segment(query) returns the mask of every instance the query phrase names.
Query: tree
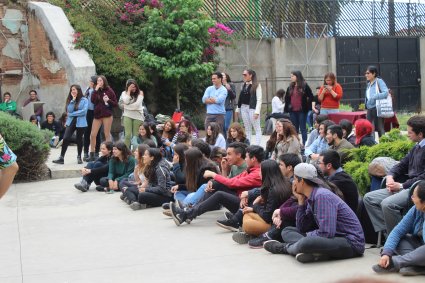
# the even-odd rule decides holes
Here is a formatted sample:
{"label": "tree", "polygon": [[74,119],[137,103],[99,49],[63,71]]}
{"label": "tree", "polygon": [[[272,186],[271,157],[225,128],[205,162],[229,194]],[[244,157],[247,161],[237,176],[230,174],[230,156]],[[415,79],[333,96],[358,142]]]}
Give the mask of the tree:
{"label": "tree", "polygon": [[147,20],[139,32],[135,37],[141,40],[140,43],[143,48],[138,56],[138,60],[141,66],[156,72],[159,76],[171,81],[176,89],[176,98],[177,108],[180,108],[181,81],[189,79],[192,80],[198,78],[201,80],[210,75],[214,69],[214,63],[202,61],[204,51],[209,45],[210,36],[207,29],[214,25],[214,21],[207,15],[201,12],[203,4],[203,0],[162,0],[162,7],[146,7],[145,14]]}

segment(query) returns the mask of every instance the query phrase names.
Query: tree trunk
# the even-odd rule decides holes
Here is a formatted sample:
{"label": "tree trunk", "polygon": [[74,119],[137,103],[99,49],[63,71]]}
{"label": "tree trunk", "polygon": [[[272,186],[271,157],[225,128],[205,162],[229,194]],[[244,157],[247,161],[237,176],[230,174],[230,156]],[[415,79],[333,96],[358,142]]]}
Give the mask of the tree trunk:
{"label": "tree trunk", "polygon": [[177,109],[180,110],[180,89],[178,81],[177,80],[176,87],[176,101]]}

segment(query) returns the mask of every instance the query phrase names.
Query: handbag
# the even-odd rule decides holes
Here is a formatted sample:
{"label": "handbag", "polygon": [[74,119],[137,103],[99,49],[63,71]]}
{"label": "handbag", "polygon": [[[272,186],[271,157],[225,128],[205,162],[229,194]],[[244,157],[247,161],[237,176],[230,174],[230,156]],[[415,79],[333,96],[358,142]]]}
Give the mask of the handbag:
{"label": "handbag", "polygon": [[[384,118],[390,118],[394,116],[394,112],[393,108],[392,99],[391,95],[388,95],[386,98],[382,99],[377,99],[376,102],[377,117]],[[378,80],[376,83],[376,92],[379,93],[379,91]]]}

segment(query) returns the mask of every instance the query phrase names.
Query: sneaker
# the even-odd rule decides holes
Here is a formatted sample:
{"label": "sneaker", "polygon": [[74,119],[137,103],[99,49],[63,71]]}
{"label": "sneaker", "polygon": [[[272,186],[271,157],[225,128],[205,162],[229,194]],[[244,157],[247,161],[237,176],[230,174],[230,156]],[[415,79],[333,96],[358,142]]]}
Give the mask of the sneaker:
{"label": "sneaker", "polygon": [[96,191],[103,192],[105,191],[105,188],[103,186],[99,185],[98,185],[95,187]]}
{"label": "sneaker", "polygon": [[59,141],[59,136],[55,136],[53,139],[53,145],[52,143],[53,147],[56,147]]}
{"label": "sneaker", "polygon": [[134,202],[130,204],[130,208],[134,210],[146,209],[145,208],[147,207],[146,204],[142,204],[138,202]]}
{"label": "sneaker", "polygon": [[267,241],[270,240],[265,233],[257,237],[250,240],[249,240],[248,244],[250,248],[254,248],[255,249],[259,248],[263,248],[263,244]]}
{"label": "sneaker", "polygon": [[88,185],[87,183],[83,178],[80,183],[78,183],[74,184],[74,187],[79,190],[83,192],[87,192],[88,190]]}
{"label": "sneaker", "polygon": [[235,232],[237,233],[233,233],[232,238],[236,243],[241,244],[246,244],[254,237],[244,232]]}
{"label": "sneaker", "polygon": [[391,259],[390,258],[390,263],[387,268],[381,267],[381,266],[377,264],[372,266],[373,271],[374,271],[379,274],[393,273],[397,272],[396,268],[395,268]]}
{"label": "sneaker", "polygon": [[404,267],[400,268],[399,273],[404,276],[410,276],[425,275],[425,269],[424,267],[414,266],[406,266],[408,267]]}
{"label": "sneaker", "polygon": [[61,156],[57,159],[52,161],[53,163],[58,164],[64,164],[64,157]]}
{"label": "sneaker", "polygon": [[232,219],[232,218],[234,214],[229,211],[225,211],[224,214],[224,218],[227,219]]}
{"label": "sneaker", "polygon": [[106,194],[113,194],[115,191],[109,188],[110,187],[105,187],[104,190]]}
{"label": "sneaker", "polygon": [[131,205],[132,201],[130,199],[126,198],[123,200],[129,205]]}
{"label": "sneaker", "polygon": [[77,163],[79,164],[83,164],[83,162],[81,158],[81,156],[77,156]]}
{"label": "sneaker", "polygon": [[121,193],[120,198],[123,202],[125,200],[125,196],[126,195],[122,194]]}
{"label": "sneaker", "polygon": [[180,226],[187,218],[187,213],[183,209],[179,208],[172,202],[170,202],[170,211],[174,221],[177,226]]}
{"label": "sneaker", "polygon": [[267,240],[269,241],[265,241],[263,245],[264,249],[274,254],[288,254],[285,244],[275,240]]}
{"label": "sneaker", "polygon": [[162,213],[167,216],[170,217],[172,217],[171,210],[170,209],[166,209],[165,211],[164,209]]}
{"label": "sneaker", "polygon": [[317,253],[298,253],[296,256],[296,260],[302,263],[308,263],[313,262],[324,261],[329,260],[330,257],[328,255]]}
{"label": "sneaker", "polygon": [[216,223],[219,226],[225,229],[229,230],[233,232],[238,232],[239,230],[239,224],[232,219],[226,219],[224,220],[217,220]]}
{"label": "sneaker", "polygon": [[170,203],[163,203],[162,206],[163,209],[166,210],[170,210]]}
{"label": "sneaker", "polygon": [[57,148],[61,147],[63,143],[63,139],[61,140],[57,143],[56,148]]}

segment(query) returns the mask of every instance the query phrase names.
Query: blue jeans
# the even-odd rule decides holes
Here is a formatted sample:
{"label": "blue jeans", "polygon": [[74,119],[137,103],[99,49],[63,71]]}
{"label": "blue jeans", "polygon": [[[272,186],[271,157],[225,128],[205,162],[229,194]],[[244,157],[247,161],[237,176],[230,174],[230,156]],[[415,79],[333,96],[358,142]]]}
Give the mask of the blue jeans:
{"label": "blue jeans", "polygon": [[189,193],[189,191],[184,190],[182,191],[178,191],[174,194],[174,198],[175,200],[184,201],[184,200],[187,196]]}
{"label": "blue jeans", "polygon": [[302,111],[298,111],[296,112],[290,112],[290,119],[297,131],[298,134],[301,130],[301,132],[303,143],[304,144],[306,144],[307,140],[307,132],[306,125],[307,113],[301,112]]}
{"label": "blue jeans", "polygon": [[228,129],[230,126],[232,122],[233,110],[226,110],[225,119],[224,129],[223,130],[225,139],[227,137],[227,133]]}
{"label": "blue jeans", "polygon": [[204,184],[200,186],[196,192],[189,193],[183,201],[183,204],[186,206],[191,205],[193,206],[200,202],[200,201],[203,197],[205,194],[205,189],[207,185],[208,184]]}
{"label": "blue jeans", "polygon": [[324,114],[325,115],[334,113],[338,113],[339,111],[339,109],[331,109],[321,108],[320,110],[320,114]]}

